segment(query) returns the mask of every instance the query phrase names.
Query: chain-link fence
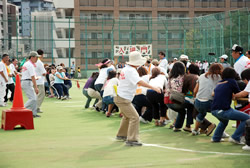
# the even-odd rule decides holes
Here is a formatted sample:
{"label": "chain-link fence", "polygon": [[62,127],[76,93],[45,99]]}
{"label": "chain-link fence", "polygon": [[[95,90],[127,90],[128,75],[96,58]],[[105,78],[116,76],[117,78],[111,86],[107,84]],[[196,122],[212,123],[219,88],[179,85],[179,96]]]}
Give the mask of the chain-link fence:
{"label": "chain-link fence", "polygon": [[[246,50],[250,50],[250,16],[248,8],[243,8],[238,10],[219,13],[200,17],[190,18],[179,18],[175,19],[151,18],[146,17],[139,20],[135,18],[124,19],[126,18],[115,19],[110,17],[94,18],[81,17],[67,18],[59,18],[48,12],[38,13],[32,14],[31,20],[19,20],[19,17],[8,17],[8,20],[3,20],[3,24],[8,24],[8,35],[1,39],[1,53],[7,52],[11,56],[22,60],[32,50],[36,50],[40,48],[45,51],[45,62],[58,64],[63,62],[70,66],[71,62],[75,61],[77,65],[86,70],[97,68],[93,65],[104,58],[114,59],[114,45],[123,45],[152,44],[153,51],[152,58],[158,58],[158,52],[161,51],[165,52],[168,59],[172,59],[178,57],[182,54],[187,54],[192,61],[198,60],[201,61],[206,60],[210,62],[217,61],[219,56],[224,54],[231,55],[230,49],[234,43],[241,45]],[[128,58],[120,56],[116,61],[126,61]],[[29,32],[30,36],[22,36],[23,31]],[[29,23],[30,27],[24,29],[26,23]],[[231,64],[234,61],[229,56]]]}

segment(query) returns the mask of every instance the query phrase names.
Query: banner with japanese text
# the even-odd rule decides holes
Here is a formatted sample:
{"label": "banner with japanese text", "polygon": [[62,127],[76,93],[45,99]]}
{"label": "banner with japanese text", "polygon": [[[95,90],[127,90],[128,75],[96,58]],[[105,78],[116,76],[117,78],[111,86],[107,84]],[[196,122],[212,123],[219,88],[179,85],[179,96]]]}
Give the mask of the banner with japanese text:
{"label": "banner with japanese text", "polygon": [[134,51],[138,51],[144,56],[151,56],[152,54],[152,44],[145,44],[143,45],[114,45],[114,56],[129,56],[129,53]]}

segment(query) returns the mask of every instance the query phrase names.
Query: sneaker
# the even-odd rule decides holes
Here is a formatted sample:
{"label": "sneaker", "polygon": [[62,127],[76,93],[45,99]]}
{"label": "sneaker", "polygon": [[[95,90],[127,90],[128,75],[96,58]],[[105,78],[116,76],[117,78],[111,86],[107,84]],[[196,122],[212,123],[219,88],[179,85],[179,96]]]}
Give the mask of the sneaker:
{"label": "sneaker", "polygon": [[65,96],[60,99],[62,100],[66,100],[67,98],[67,96]]}
{"label": "sneaker", "polygon": [[231,136],[224,131],[222,137],[223,138],[229,138]]}
{"label": "sneaker", "polygon": [[250,146],[246,145],[241,148],[244,150],[250,151]]}
{"label": "sneaker", "polygon": [[48,98],[55,98],[53,97],[55,96],[52,95],[48,96]]}
{"label": "sneaker", "polygon": [[195,136],[200,134],[199,130],[192,130],[192,135]]}
{"label": "sneaker", "polygon": [[241,136],[240,141],[246,144],[246,141],[245,136]]}
{"label": "sneaker", "polygon": [[127,137],[125,136],[116,136],[116,140],[121,141],[126,141],[127,139]]}
{"label": "sneaker", "polygon": [[42,113],[44,112],[39,109],[37,109],[37,113]]}
{"label": "sneaker", "polygon": [[110,117],[111,115],[111,113],[107,112],[106,113],[106,117]]}
{"label": "sneaker", "polygon": [[173,129],[174,128],[174,124],[171,124],[169,127],[169,129]]}
{"label": "sneaker", "polygon": [[225,139],[221,138],[220,141],[214,141],[213,138],[211,138],[211,142],[215,143],[224,142],[225,142]]}
{"label": "sneaker", "polygon": [[236,124],[232,124],[232,128],[236,128]]}
{"label": "sneaker", "polygon": [[148,124],[150,122],[144,119],[144,118],[140,116],[139,119],[141,123]]}
{"label": "sneaker", "polygon": [[184,131],[189,132],[191,133],[192,131],[192,129],[188,127],[183,128]]}
{"label": "sneaker", "polygon": [[162,127],[166,126],[165,121],[159,121],[159,125],[158,126]]}
{"label": "sneaker", "polygon": [[234,143],[240,145],[245,145],[245,143],[241,141],[238,141],[234,139],[231,137],[229,137],[228,141],[232,143]]}
{"label": "sneaker", "polygon": [[166,120],[165,119],[164,124],[167,125],[173,121],[169,120]]}
{"label": "sneaker", "polygon": [[5,102],[4,104],[1,104],[0,107],[6,107],[6,106]]}
{"label": "sneaker", "polygon": [[180,132],[181,130],[181,128],[178,128],[174,127],[173,130],[175,132]]}
{"label": "sneaker", "polygon": [[[214,124],[210,124],[207,129],[206,134],[208,136],[213,132],[216,127],[216,125]],[[223,136],[223,138],[224,138],[224,137]]]}
{"label": "sneaker", "polygon": [[142,146],[143,144],[137,141],[126,141],[126,146]]}
{"label": "sneaker", "polygon": [[99,112],[100,112],[100,111],[99,107],[95,107],[95,110]]}
{"label": "sneaker", "polygon": [[39,115],[33,115],[33,118],[38,118],[42,116]]}

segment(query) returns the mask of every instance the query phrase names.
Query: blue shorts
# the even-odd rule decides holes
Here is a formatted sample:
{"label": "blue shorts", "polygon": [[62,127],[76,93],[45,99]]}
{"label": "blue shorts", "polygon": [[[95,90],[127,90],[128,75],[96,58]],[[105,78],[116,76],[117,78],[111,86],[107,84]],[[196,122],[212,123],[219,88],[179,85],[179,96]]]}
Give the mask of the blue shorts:
{"label": "blue shorts", "polygon": [[114,104],[114,101],[112,96],[105,96],[102,101],[103,101],[103,103],[107,104],[105,105]]}

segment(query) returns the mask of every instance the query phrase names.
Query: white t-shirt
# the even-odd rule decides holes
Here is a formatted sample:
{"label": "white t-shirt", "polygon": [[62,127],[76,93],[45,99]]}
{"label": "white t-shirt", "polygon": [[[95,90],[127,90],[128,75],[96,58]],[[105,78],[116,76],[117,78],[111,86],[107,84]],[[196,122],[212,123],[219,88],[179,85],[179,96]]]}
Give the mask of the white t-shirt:
{"label": "white t-shirt", "polygon": [[161,60],[160,61],[159,67],[161,67],[165,69],[167,72],[168,66],[168,60],[167,62],[166,58],[165,58]]}
{"label": "white t-shirt", "polygon": [[[141,94],[146,95],[146,93],[148,89],[148,88],[138,85],[137,84],[136,95],[140,95]],[[140,78],[144,81],[144,82],[149,83],[149,81],[150,75],[145,75]]]}
{"label": "white t-shirt", "polygon": [[250,64],[250,60],[245,56],[244,55],[240,57],[240,59],[235,62],[234,67],[235,70],[240,76],[243,70],[244,71],[246,68],[247,70],[247,65]]}
{"label": "white t-shirt", "polygon": [[[8,79],[8,75],[7,70],[5,65],[1,60],[0,65],[0,72],[3,72],[6,78]],[[3,75],[0,75],[0,82],[2,82],[6,83],[5,79],[1,76]]]}
{"label": "white t-shirt", "polygon": [[135,93],[136,93],[137,83],[142,80],[139,76],[139,75],[135,68],[131,67],[130,65],[126,65],[125,68],[122,69],[119,80],[117,91],[119,96],[125,99],[132,101]]}
{"label": "white t-shirt", "polygon": [[116,95],[114,88],[114,85],[118,85],[119,80],[117,79],[119,78],[113,78],[111,79],[106,81],[104,85],[104,88],[103,97],[110,96],[115,97]]}
{"label": "white t-shirt", "polygon": [[37,66],[29,60],[30,61],[25,62],[25,63],[22,68],[22,78],[21,78],[22,80],[27,79],[31,79],[32,76],[36,76],[35,70],[35,66]]}
{"label": "white t-shirt", "polygon": [[[14,83],[13,78],[8,76],[8,83],[6,84],[13,84]],[[10,70],[9,74],[11,75],[15,74],[14,73],[13,67],[11,67],[10,65],[8,66]]]}
{"label": "white t-shirt", "polygon": [[37,85],[44,85],[44,78],[43,74],[45,73],[46,75],[46,69],[45,71],[44,65],[40,59],[38,59],[36,63],[35,71],[37,76],[37,77],[41,77],[36,81]]}
{"label": "white t-shirt", "polygon": [[243,90],[249,93],[248,98],[249,104],[250,102],[250,81],[248,81],[248,83],[245,89]]}
{"label": "white t-shirt", "polygon": [[111,69],[115,70],[113,66],[109,66],[111,67],[108,67],[100,69],[99,75],[95,82],[95,85],[100,84],[104,84],[108,76],[107,70],[110,69]]}
{"label": "white t-shirt", "polygon": [[16,69],[15,65],[14,64],[10,64],[10,68],[14,71],[12,72],[17,72]]}
{"label": "white t-shirt", "polygon": [[160,88],[162,91],[164,86],[166,89],[167,87],[167,80],[165,76],[160,74],[159,76],[158,74],[158,76],[154,78],[149,81],[149,85]]}

